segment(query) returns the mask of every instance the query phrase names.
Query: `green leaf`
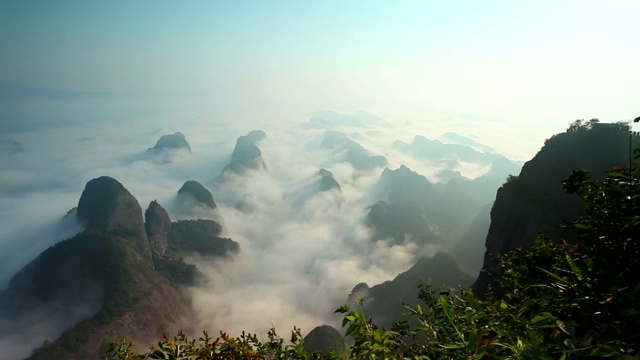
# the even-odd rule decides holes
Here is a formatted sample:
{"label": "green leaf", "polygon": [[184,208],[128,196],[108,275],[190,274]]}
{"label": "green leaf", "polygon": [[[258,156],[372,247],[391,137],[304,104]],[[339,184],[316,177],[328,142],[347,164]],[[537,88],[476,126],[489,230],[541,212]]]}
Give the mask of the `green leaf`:
{"label": "green leaf", "polygon": [[450,321],[452,316],[451,314],[451,311],[448,305],[448,303],[445,297],[444,296],[440,296],[439,298],[439,302],[442,307],[445,314]]}
{"label": "green leaf", "polygon": [[477,342],[478,334],[477,330],[472,330],[469,334],[469,336],[467,344],[467,348],[468,350],[472,350],[475,349]]}
{"label": "green leaf", "polygon": [[532,324],[535,324],[542,321],[554,318],[552,314],[548,312],[544,312],[535,316],[531,321]]}
{"label": "green leaf", "polygon": [[588,230],[590,227],[583,224],[578,223],[574,223],[573,225],[572,223],[573,228],[577,230]]}
{"label": "green leaf", "polygon": [[535,266],[539,269],[559,282],[566,285],[569,285],[569,282],[565,279],[549,271],[538,266]]}
{"label": "green leaf", "polygon": [[556,323],[556,324],[562,331],[568,335],[573,336],[574,334],[574,327],[561,320],[557,320]]}
{"label": "green leaf", "polygon": [[617,177],[617,178],[621,177],[625,177],[626,176],[622,173],[618,172],[609,172],[607,175],[607,176],[612,177]]}
{"label": "green leaf", "polygon": [[566,259],[574,274],[575,274],[579,281],[583,281],[584,279],[582,275],[582,273],[580,269],[575,263],[569,254],[565,254],[565,259]]}

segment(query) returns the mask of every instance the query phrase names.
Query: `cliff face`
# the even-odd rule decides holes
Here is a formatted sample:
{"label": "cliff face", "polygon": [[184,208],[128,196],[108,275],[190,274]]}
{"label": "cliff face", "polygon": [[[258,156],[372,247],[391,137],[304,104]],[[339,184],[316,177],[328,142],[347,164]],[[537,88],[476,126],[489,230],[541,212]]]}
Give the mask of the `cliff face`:
{"label": "cliff face", "polygon": [[487,291],[490,285],[496,287],[495,278],[499,277],[497,255],[505,253],[517,248],[530,248],[539,232],[557,239],[572,240],[572,234],[560,227],[566,221],[575,220],[581,213],[581,202],[577,196],[566,194],[562,189],[562,181],[568,177],[575,168],[587,168],[594,178],[599,178],[612,167],[626,165],[629,160],[629,133],[626,127],[615,124],[597,124],[592,126],[573,127],[568,130],[549,139],[535,157],[524,165],[518,177],[510,180],[499,189],[491,213],[491,223],[485,244],[486,249],[483,266],[476,283],[476,290],[481,294]]}
{"label": "cliff face", "polygon": [[146,231],[151,248],[155,257],[165,255],[168,245],[168,234],[171,233],[172,229],[171,221],[169,216],[165,209],[154,200],[150,204],[145,213],[145,225]]}

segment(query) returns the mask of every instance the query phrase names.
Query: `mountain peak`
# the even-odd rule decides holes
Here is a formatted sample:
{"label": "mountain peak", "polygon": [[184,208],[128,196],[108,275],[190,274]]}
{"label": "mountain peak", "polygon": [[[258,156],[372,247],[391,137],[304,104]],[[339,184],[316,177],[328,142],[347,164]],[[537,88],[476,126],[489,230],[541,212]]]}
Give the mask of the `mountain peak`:
{"label": "mountain peak", "polygon": [[154,199],[149,206],[145,213],[145,226],[150,245],[152,250],[157,257],[165,254],[168,246],[168,233],[170,233],[172,227],[170,217],[164,208]]}
{"label": "mountain peak", "polygon": [[87,223],[87,228],[96,228],[104,230],[110,230],[116,228],[138,230],[142,228],[142,223],[141,209],[137,201],[121,183],[111,177],[103,176],[89,181],[86,185],[78,204],[78,218]]}
{"label": "mountain peak", "polygon": [[182,197],[187,196],[193,197],[193,199],[202,204],[210,208],[217,208],[213,198],[211,192],[198,182],[193,180],[188,180],[190,181],[185,182],[178,192],[178,195]]}
{"label": "mountain peak", "polygon": [[176,133],[168,135],[163,135],[156,143],[154,147],[148,150],[176,149],[184,149],[191,153],[191,148],[184,135],[180,132],[176,132]]}
{"label": "mountain peak", "polygon": [[145,257],[150,256],[150,251],[143,220],[141,207],[133,195],[118,181],[108,176],[103,176],[91,180],[87,183],[78,203],[77,214],[78,219],[86,223],[88,232],[112,233],[119,236],[131,237],[136,239],[136,247]]}
{"label": "mountain peak", "polygon": [[256,144],[266,137],[266,132],[259,130],[253,130],[246,135],[238,138],[229,163],[222,172],[231,171],[241,173],[247,169],[259,169],[266,170],[266,166],[261,156],[262,154],[260,149]]}

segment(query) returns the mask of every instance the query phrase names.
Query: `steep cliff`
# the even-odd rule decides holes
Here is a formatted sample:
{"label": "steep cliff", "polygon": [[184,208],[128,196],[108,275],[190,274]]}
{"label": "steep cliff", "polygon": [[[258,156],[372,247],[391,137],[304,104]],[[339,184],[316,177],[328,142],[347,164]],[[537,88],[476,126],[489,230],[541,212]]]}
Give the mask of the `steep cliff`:
{"label": "steep cliff", "polygon": [[151,249],[154,256],[154,260],[158,257],[166,254],[168,243],[168,236],[172,231],[172,226],[170,218],[166,211],[158,202],[154,200],[150,204],[145,213],[145,227]]}
{"label": "steep cliff", "polygon": [[486,292],[489,287],[496,287],[495,279],[499,276],[497,255],[502,254],[514,249],[531,247],[535,238],[540,232],[555,238],[572,240],[572,234],[562,228],[564,222],[576,219],[580,214],[580,201],[577,196],[566,194],[562,189],[562,181],[568,177],[573,169],[587,168],[595,178],[599,178],[610,168],[627,164],[629,160],[629,136],[628,127],[618,124],[600,124],[592,121],[585,124],[576,122],[564,133],[558,134],[549,139],[535,157],[524,165],[519,176],[510,178],[497,192],[496,200],[491,211],[491,222],[485,244],[486,249],[483,266],[476,284],[476,290],[481,294]]}

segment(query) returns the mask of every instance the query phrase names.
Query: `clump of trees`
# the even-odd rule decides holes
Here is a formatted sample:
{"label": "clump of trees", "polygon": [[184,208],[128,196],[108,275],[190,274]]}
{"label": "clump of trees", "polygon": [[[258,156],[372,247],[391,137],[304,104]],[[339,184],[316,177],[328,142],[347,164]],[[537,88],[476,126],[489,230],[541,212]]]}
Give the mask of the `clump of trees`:
{"label": "clump of trees", "polygon": [[[423,285],[419,296],[426,305],[407,309],[418,325],[410,325],[408,321],[397,322],[389,329],[380,328],[359,309],[341,307],[337,311],[344,314],[343,326],[353,341],[348,358],[359,359],[577,359],[595,357],[612,357],[620,359],[640,359],[640,238],[640,164],[611,170],[602,180],[594,181],[585,169],[575,170],[563,184],[565,191],[581,197],[584,205],[583,215],[579,220],[565,224],[579,235],[575,243],[540,236],[532,249],[520,249],[501,257],[502,276],[499,282],[506,294],[502,299],[490,296],[480,299],[471,290],[453,289],[443,291]],[[222,333],[214,340],[206,334],[197,340],[188,339],[182,332],[173,338],[164,336],[157,346],[142,354],[133,353],[129,342],[110,343],[107,359],[339,359],[335,354],[309,354],[304,351],[299,329],[294,328],[290,342],[286,342],[272,330],[264,343],[254,335],[242,333],[238,338]]]}

